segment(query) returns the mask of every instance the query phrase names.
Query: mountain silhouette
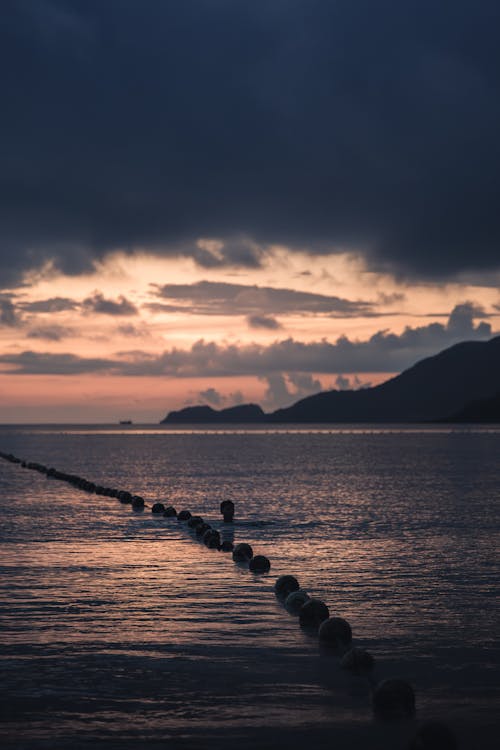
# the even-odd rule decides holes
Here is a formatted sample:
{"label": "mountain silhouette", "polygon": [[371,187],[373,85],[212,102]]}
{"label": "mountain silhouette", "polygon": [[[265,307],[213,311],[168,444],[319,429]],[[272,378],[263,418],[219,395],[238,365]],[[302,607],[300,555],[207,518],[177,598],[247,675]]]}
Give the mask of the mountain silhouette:
{"label": "mountain silhouette", "polygon": [[500,335],[486,342],[461,342],[419,362],[395,377],[377,386],[354,391],[325,391],[300,400],[291,406],[266,414],[257,405],[245,405],[217,411],[207,407],[189,407],[169,414],[162,422],[286,422],[304,423],[351,422],[411,422],[443,420],[451,416],[455,421],[464,408],[472,402],[492,399],[500,390]]}
{"label": "mountain silhouette", "polygon": [[216,410],[209,406],[199,406],[187,407],[178,411],[171,412],[160,423],[248,423],[261,422],[265,420],[266,416],[260,406],[252,404],[245,404],[227,408],[220,410]]}
{"label": "mountain silhouette", "polygon": [[500,423],[500,391],[492,397],[484,399],[475,400],[467,404],[460,410],[456,413],[450,416],[446,421],[453,422],[467,422]]}

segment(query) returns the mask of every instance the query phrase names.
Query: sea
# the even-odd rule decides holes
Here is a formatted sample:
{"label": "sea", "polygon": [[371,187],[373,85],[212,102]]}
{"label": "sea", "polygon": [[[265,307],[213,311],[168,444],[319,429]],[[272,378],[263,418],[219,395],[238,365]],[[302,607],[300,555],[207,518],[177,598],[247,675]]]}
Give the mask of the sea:
{"label": "sea", "polygon": [[[0,745],[6,750],[186,748],[363,748],[406,749],[421,724],[431,720],[446,723],[464,750],[497,748],[500,729],[499,562],[500,426],[392,425],[186,427],[135,425],[40,425],[0,426],[0,451],[144,497],[147,507],[140,513],[114,499],[89,493],[19,465],[0,460]],[[353,644],[370,652],[376,661],[372,680],[342,670],[339,655],[320,649],[317,636],[303,629],[273,592],[277,577],[292,574],[304,590],[326,602],[331,614],[346,619],[352,627]],[[183,522],[150,512],[154,501],[192,511],[220,530],[223,540],[248,543],[271,562],[270,572],[256,575],[227,553],[205,547]],[[416,693],[416,716],[387,722],[375,716],[372,707],[373,684],[393,677],[407,681]],[[223,523],[219,505],[224,499],[235,502],[234,523]]]}

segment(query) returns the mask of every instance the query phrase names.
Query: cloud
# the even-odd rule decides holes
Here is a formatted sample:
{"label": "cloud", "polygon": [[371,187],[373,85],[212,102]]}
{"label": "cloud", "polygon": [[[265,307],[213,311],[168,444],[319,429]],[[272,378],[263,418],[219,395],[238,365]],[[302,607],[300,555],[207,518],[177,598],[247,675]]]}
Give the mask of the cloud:
{"label": "cloud", "polygon": [[74,329],[54,324],[54,325],[39,326],[30,330],[26,334],[27,338],[48,340],[49,341],[59,341],[65,338],[76,336]]}
{"label": "cloud", "polygon": [[206,390],[200,391],[198,395],[200,400],[202,401],[215,406],[220,406],[224,403],[225,399],[215,388],[209,386]]}
{"label": "cloud", "polygon": [[79,307],[79,303],[72,299],[59,297],[48,298],[48,299],[31,302],[25,302],[21,305],[23,309],[28,312],[53,313],[68,311],[73,310]]}
{"label": "cloud", "polygon": [[[267,378],[271,374],[288,373],[291,382],[299,388],[307,387],[293,378],[310,374],[326,374],[343,375],[347,373],[398,372],[412,365],[418,360],[431,355],[462,340],[484,340],[492,335],[491,325],[483,321],[474,324],[475,306],[471,303],[464,303],[454,308],[446,325],[435,323],[415,328],[407,327],[400,335],[381,330],[365,341],[354,341],[343,335],[333,343],[326,340],[303,342],[289,338],[268,344],[221,344],[199,340],[188,349],[171,348],[158,355],[138,350],[117,353],[110,359],[82,358],[75,355],[28,352],[0,356],[0,362],[8,364],[19,374],[33,372],[66,374],[107,370],[119,375],[140,376],[217,377],[251,375]],[[280,388],[277,380],[273,388]]]}
{"label": "cloud", "polygon": [[254,314],[247,317],[247,322],[250,328],[258,329],[271,330],[277,330],[282,327],[280,323],[274,318],[267,316]]}
{"label": "cloud", "polygon": [[362,315],[376,315],[372,303],[365,301],[353,301],[338,297],[280,288],[219,282],[200,281],[192,284],[176,284],[152,285],[155,296],[175,302],[166,304],[154,303],[147,305],[150,310],[175,312],[180,311],[201,315],[247,315],[254,321],[278,314],[307,313],[328,315],[332,317],[348,317]]}
{"label": "cloud", "polygon": [[[4,288],[18,280],[26,269],[52,264],[68,273],[81,273],[110,250],[140,248],[167,255],[189,255],[206,268],[223,264],[256,267],[274,242],[319,254],[356,249],[376,267],[410,276],[441,278],[461,271],[476,272],[499,268],[500,215],[497,209],[500,115],[498,97],[500,58],[496,24],[497,0],[463,0],[452,5],[428,0],[408,4],[397,0],[313,0],[255,0],[250,4],[228,0],[164,3],[135,0],[4,3],[0,33],[3,109],[1,127],[2,142],[9,144],[0,176],[1,277]],[[218,251],[200,237],[224,243]]]}
{"label": "cloud", "polygon": [[83,309],[87,312],[116,316],[130,316],[137,315],[138,311],[136,307],[122,295],[115,301],[107,299],[99,292],[94,292],[93,295],[83,300],[82,305]]}
{"label": "cloud", "polygon": [[261,376],[261,379],[267,383],[267,386],[264,397],[263,402],[264,407],[268,409],[275,409],[289,405],[300,399],[318,392],[322,390],[321,382],[307,373],[274,373],[269,375]]}
{"label": "cloud", "polygon": [[17,311],[15,306],[9,298],[0,298],[0,325],[8,327],[18,327],[21,323],[21,319]]}
{"label": "cloud", "polygon": [[146,325],[141,325],[125,324],[117,327],[116,332],[120,335],[125,337],[136,338],[140,338],[142,339],[151,337],[151,334]]}
{"label": "cloud", "polygon": [[116,361],[98,358],[87,358],[68,353],[53,353],[45,352],[25,351],[18,354],[6,354],[0,355],[0,363],[10,365],[9,371],[20,374],[72,375],[97,372],[110,371],[117,365]]}

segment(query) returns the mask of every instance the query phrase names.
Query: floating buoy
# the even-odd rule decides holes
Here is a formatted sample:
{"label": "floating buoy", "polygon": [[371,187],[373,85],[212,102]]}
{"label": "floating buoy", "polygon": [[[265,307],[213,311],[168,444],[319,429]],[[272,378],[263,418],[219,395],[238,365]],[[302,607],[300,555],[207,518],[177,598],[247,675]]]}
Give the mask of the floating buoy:
{"label": "floating buoy", "polygon": [[458,742],[452,730],[446,725],[441,722],[432,720],[424,723],[419,727],[414,738],[410,743],[409,750],[458,750]]}
{"label": "floating buoy", "polygon": [[225,552],[229,552],[233,551],[234,547],[234,543],[228,540],[223,540],[220,547],[221,551]]}
{"label": "floating buoy", "polygon": [[173,506],[169,506],[165,509],[164,514],[164,516],[167,517],[173,517],[177,516],[177,514],[176,510]]}
{"label": "floating buoy", "polygon": [[299,617],[300,625],[307,628],[319,628],[322,622],[328,619],[329,615],[329,610],[326,604],[322,600],[315,598],[311,598],[302,606],[299,612]]}
{"label": "floating buoy", "polygon": [[233,502],[230,500],[223,500],[220,505],[220,511],[223,515],[224,522],[232,522],[233,520],[235,507]]}
{"label": "floating buoy", "polygon": [[311,597],[304,589],[298,589],[293,591],[286,597],[285,602],[285,607],[289,613],[293,615],[298,616],[301,608]]}
{"label": "floating buoy", "polygon": [[289,594],[299,589],[299,583],[297,579],[292,575],[281,575],[276,581],[274,586],[274,590],[277,597],[282,600],[286,599]]}
{"label": "floating buoy", "polygon": [[209,548],[219,548],[221,541],[219,532],[214,529],[210,528],[204,533],[203,537],[203,541],[205,545]]}
{"label": "floating buoy", "polygon": [[352,640],[352,631],[348,622],[344,619],[340,617],[331,617],[321,623],[318,634],[319,640],[322,646],[338,649],[344,649],[349,646]]}
{"label": "floating buoy", "polygon": [[188,527],[193,528],[194,528],[199,524],[203,523],[204,522],[202,516],[193,515],[188,519],[187,523]]}
{"label": "floating buoy", "polygon": [[366,674],[372,671],[374,664],[374,658],[370,653],[363,649],[356,647],[349,650],[342,658],[340,662],[340,667],[356,674]]}
{"label": "floating buoy", "polygon": [[160,502],[157,502],[153,504],[152,509],[151,509],[153,514],[157,514],[164,513],[165,509],[165,508],[164,504]]}
{"label": "floating buoy", "polygon": [[415,712],[415,697],[413,689],[410,684],[403,680],[399,679],[387,679],[378,684],[373,691],[372,702],[374,712],[377,717],[386,720],[396,720],[411,717]]}
{"label": "floating buoy", "polygon": [[[126,491],[120,491],[118,494],[118,498],[122,504],[131,504],[132,502],[132,494]],[[92,491],[96,492],[95,491],[95,486],[94,484],[94,488]]]}
{"label": "floating buoy", "polygon": [[234,547],[232,556],[234,561],[239,562],[248,562],[253,556],[253,552],[252,548],[249,544],[245,543],[239,543]]}
{"label": "floating buoy", "polygon": [[205,522],[201,522],[203,523],[197,525],[195,528],[195,532],[196,536],[201,537],[203,537],[206,531],[210,530],[212,528],[211,525]]}
{"label": "floating buoy", "polygon": [[132,506],[133,510],[140,511],[138,510],[143,510],[145,504],[144,500],[141,496],[135,495],[133,496],[132,497]]}
{"label": "floating buoy", "polygon": [[256,555],[250,559],[249,564],[249,570],[255,573],[262,573],[270,571],[271,564],[268,558],[262,555]]}
{"label": "floating buoy", "polygon": [[178,522],[179,521],[187,521],[191,516],[191,514],[189,510],[181,510],[177,515]]}

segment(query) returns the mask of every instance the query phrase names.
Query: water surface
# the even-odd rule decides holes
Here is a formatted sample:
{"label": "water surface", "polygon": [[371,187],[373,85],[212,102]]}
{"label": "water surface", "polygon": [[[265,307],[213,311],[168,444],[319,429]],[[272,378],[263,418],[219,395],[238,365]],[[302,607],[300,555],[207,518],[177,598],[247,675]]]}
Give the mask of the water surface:
{"label": "water surface", "polygon": [[[340,671],[337,658],[320,655],[316,639],[303,632],[272,594],[274,581],[281,573],[293,573],[309,592],[324,599],[332,612],[350,620],[356,644],[369,649],[377,659],[377,678],[396,676],[409,680],[417,692],[418,720],[437,716],[452,725],[462,738],[462,747],[475,748],[474,736],[481,727],[483,748],[496,747],[498,691],[498,499],[500,488],[500,430],[494,428],[402,427],[280,428],[188,429],[132,426],[120,427],[21,426],[0,428],[0,449],[111,486],[141,494],[149,505],[157,500],[199,513],[235,541],[246,541],[272,561],[270,574],[255,576],[221,552],[206,549],[176,520],[135,512],[113,499],[92,495],[5,461],[0,461],[1,534],[0,563],[1,664],[3,689],[1,737],[6,748],[107,748],[206,747],[298,745],[314,740],[315,746],[404,748],[415,727],[412,721],[388,727],[372,719],[368,683]],[[232,527],[221,523],[219,504],[225,498],[236,503],[236,522]]]}

